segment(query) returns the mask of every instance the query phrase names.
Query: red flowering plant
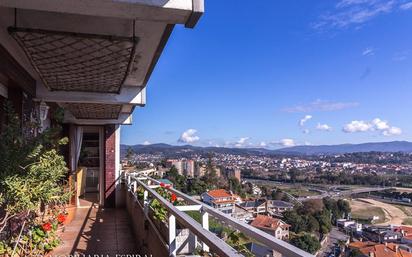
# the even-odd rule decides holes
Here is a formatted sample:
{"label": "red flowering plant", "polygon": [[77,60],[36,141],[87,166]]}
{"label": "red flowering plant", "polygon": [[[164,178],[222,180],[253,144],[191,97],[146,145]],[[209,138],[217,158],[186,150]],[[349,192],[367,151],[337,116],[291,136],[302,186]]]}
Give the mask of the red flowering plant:
{"label": "red flowering plant", "polygon": [[67,216],[63,213],[59,213],[57,216],[57,220],[59,224],[64,224],[64,223],[66,220]]}
{"label": "red flowering plant", "polygon": [[52,224],[48,222],[45,223],[41,226],[44,232],[48,232],[52,230]]}
{"label": "red flowering plant", "polygon": [[177,197],[175,193],[173,193],[172,192],[170,201],[173,203],[175,203],[177,201]]}
{"label": "red flowering plant", "polygon": [[[172,185],[163,183],[159,183],[160,187],[156,188],[156,192],[161,195],[164,199],[166,199],[176,206],[182,204],[182,202],[178,200],[178,198],[176,194],[170,191],[171,186]],[[165,221],[167,217],[167,210],[157,199],[153,199],[150,204],[150,206],[152,209],[154,214],[154,218],[163,221]]]}

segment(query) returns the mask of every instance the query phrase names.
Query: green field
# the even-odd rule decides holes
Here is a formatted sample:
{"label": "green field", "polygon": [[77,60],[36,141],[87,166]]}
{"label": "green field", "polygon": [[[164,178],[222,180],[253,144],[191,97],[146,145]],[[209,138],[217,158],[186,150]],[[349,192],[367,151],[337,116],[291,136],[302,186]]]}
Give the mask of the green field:
{"label": "green field", "polygon": [[302,197],[318,195],[321,193],[314,191],[310,191],[307,189],[303,187],[298,187],[282,188],[281,186],[281,190],[290,194],[296,197]]}
{"label": "green field", "polygon": [[367,221],[368,221],[374,216],[378,216],[379,218],[379,222],[381,222],[385,221],[385,214],[382,208],[370,206],[362,209],[356,210],[352,212],[352,218],[356,220]]}

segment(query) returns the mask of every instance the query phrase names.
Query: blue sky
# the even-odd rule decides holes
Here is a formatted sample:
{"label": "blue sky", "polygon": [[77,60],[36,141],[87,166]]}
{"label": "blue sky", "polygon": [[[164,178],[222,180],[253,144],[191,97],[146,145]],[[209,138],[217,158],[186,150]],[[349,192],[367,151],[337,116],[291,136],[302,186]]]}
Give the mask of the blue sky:
{"label": "blue sky", "polygon": [[133,126],[122,126],[122,144],[161,143],[246,147],[263,146],[269,148],[306,144],[329,144],[403,140],[412,140],[412,0],[353,0],[329,1],[321,0],[267,1],[210,0],[206,2],[205,13],[194,30],[186,29],[181,26],[176,27],[148,84],[147,93],[147,105],[143,108],[136,108],[133,114]]}

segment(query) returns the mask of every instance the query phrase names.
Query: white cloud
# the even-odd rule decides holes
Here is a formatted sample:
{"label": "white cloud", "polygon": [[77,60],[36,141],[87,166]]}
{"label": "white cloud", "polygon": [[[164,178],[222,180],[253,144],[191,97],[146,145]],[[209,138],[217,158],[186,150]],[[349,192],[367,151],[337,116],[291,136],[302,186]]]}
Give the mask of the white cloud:
{"label": "white cloud", "polygon": [[150,145],[151,143],[150,142],[146,140],[147,141],[145,141],[141,144],[146,145]]}
{"label": "white cloud", "polygon": [[402,130],[400,128],[396,127],[390,125],[388,121],[383,120],[379,118],[376,118],[371,121],[355,120],[347,124],[343,127],[343,131],[347,133],[362,132],[374,131],[378,131],[383,135],[387,136],[398,135],[402,134]]}
{"label": "white cloud", "polygon": [[383,130],[383,135],[387,136],[398,135],[402,134],[402,130],[400,128],[396,127],[390,127],[390,128],[384,131]]}
{"label": "white cloud", "polygon": [[332,129],[332,127],[327,124],[322,124],[318,123],[316,127],[317,130],[326,131],[331,131]]}
{"label": "white cloud", "polygon": [[349,27],[353,25],[358,26],[380,15],[392,12],[395,8],[399,0],[342,0],[335,6],[334,10],[328,12],[320,16],[317,22],[311,25],[314,29],[321,30],[336,28],[340,29]]}
{"label": "white cloud", "polygon": [[336,6],[337,8],[341,8],[356,4],[362,4],[370,2],[370,0],[341,0]]}
{"label": "white cloud", "polygon": [[308,104],[294,106],[283,109],[283,111],[288,112],[304,112],[323,111],[336,111],[351,108],[356,107],[360,104],[356,102],[339,102],[327,101],[318,99]]}
{"label": "white cloud", "polygon": [[376,119],[372,120],[372,125],[378,130],[386,130],[390,128],[390,127],[387,121],[384,121],[378,118],[374,118]]}
{"label": "white cloud", "polygon": [[299,124],[302,128],[306,122],[311,119],[312,119],[312,115],[305,115],[301,120],[300,118]]}
{"label": "white cloud", "polygon": [[344,126],[343,131],[347,133],[360,132],[364,132],[369,131],[372,127],[370,123],[360,120],[354,120]]}
{"label": "white cloud", "polygon": [[285,138],[286,139],[282,139],[280,142],[281,145],[285,147],[291,147],[296,145],[295,141],[293,139]]}
{"label": "white cloud", "polygon": [[241,147],[245,146],[246,142],[251,138],[247,137],[242,137],[235,143],[235,147]]}
{"label": "white cloud", "polygon": [[260,147],[266,147],[267,145],[267,143],[263,141],[260,143]]}
{"label": "white cloud", "polygon": [[189,129],[184,132],[183,132],[178,140],[178,142],[185,143],[193,143],[200,140],[200,138],[196,135],[197,131],[196,129]]}
{"label": "white cloud", "polygon": [[373,56],[375,53],[375,49],[371,47],[368,47],[362,51],[362,55],[365,56]]}
{"label": "white cloud", "polygon": [[237,141],[233,142],[234,141],[225,141],[224,146],[229,147],[238,147],[236,148],[249,147],[258,146],[257,142],[256,144],[255,144],[251,142],[247,142],[250,140],[250,137],[240,137]]}
{"label": "white cloud", "polygon": [[310,132],[310,130],[309,129],[305,129],[301,131],[305,134],[309,134]]}
{"label": "white cloud", "polygon": [[249,137],[244,137],[240,138],[237,142],[237,143],[242,144],[246,143],[247,140],[249,140]]}
{"label": "white cloud", "polygon": [[400,4],[400,9],[405,10],[407,10],[412,9],[412,1],[410,2],[405,3],[401,5]]}

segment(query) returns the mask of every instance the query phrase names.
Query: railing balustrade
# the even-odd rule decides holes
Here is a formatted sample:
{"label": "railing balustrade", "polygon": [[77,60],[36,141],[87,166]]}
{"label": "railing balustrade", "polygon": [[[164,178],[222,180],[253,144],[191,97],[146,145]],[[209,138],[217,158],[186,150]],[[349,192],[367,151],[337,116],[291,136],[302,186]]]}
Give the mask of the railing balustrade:
{"label": "railing balustrade", "polygon": [[[202,250],[206,252],[212,252],[222,257],[243,256],[221,239],[209,230],[209,215],[224,225],[239,231],[258,242],[280,253],[286,257],[312,257],[314,256],[292,245],[258,229],[234,218],[227,214],[225,214],[202,202],[194,199],[188,195],[181,192],[171,187],[166,189],[173,193],[185,201],[187,205],[179,206],[175,206],[156,192],[155,188],[159,187],[161,183],[157,180],[147,176],[134,172],[136,173],[123,173],[123,179],[126,183],[129,192],[134,195],[136,201],[139,202],[137,196],[137,190],[139,186],[143,188],[143,206],[141,206],[144,210],[145,218],[150,220],[149,213],[150,204],[149,199],[149,195],[154,199],[158,200],[160,204],[166,208],[169,214],[168,219],[168,223],[169,235],[167,244],[169,248],[169,256],[177,256],[176,233],[176,222],[189,229],[201,242]],[[201,212],[201,224],[184,212],[187,211],[197,211]]]}

